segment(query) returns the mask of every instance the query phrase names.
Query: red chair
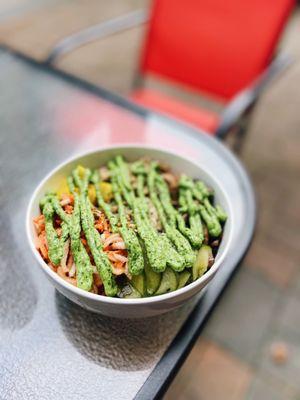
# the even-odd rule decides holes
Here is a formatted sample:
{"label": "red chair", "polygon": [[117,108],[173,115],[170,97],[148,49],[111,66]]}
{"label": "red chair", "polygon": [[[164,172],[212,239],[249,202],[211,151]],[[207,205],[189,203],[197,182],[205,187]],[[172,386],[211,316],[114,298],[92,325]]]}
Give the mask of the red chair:
{"label": "red chair", "polygon": [[[248,117],[261,92],[273,77],[289,64],[289,58],[281,56],[274,58],[277,44],[288,17],[294,5],[294,0],[154,0],[140,63],[138,85],[130,95],[131,99],[144,106],[185,121],[221,138],[236,127],[241,136],[244,132]],[[145,21],[147,17],[144,11],[137,11],[94,26],[65,39],[54,48],[47,61],[51,64],[64,54],[88,42],[132,27]],[[152,75],[181,85],[221,102],[225,105],[224,112],[220,115],[206,109],[189,105],[158,91],[153,91],[142,86],[143,78]]]}

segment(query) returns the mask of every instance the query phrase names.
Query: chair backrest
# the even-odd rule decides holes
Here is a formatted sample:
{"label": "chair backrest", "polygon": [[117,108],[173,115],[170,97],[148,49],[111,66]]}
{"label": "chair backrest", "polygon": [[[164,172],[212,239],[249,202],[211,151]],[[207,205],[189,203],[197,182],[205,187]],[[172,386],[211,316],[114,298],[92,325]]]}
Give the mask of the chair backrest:
{"label": "chair backrest", "polygon": [[145,74],[149,73],[158,75],[189,86],[201,92],[207,92],[219,98],[228,99],[245,87],[260,74],[270,61],[273,55],[281,32],[294,4],[294,0],[154,0],[149,27],[145,42],[140,65],[140,73]]}

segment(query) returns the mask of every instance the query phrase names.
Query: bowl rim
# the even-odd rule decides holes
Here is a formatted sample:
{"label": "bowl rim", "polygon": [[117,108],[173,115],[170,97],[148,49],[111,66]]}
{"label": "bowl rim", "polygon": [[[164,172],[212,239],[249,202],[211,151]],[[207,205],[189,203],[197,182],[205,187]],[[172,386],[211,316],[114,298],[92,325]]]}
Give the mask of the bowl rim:
{"label": "bowl rim", "polygon": [[88,292],[73,285],[67,282],[51,269],[47,263],[43,259],[35,246],[33,237],[31,233],[32,224],[31,213],[33,205],[42,186],[56,173],[64,167],[80,158],[101,152],[120,149],[125,151],[131,149],[146,149],[163,152],[173,156],[178,157],[193,164],[207,175],[215,182],[222,194],[226,199],[227,204],[229,208],[229,216],[233,217],[232,207],[227,195],[218,179],[213,176],[206,168],[198,164],[195,160],[191,160],[187,157],[173,150],[170,150],[163,147],[145,144],[135,143],[116,143],[111,145],[97,146],[96,149],[80,152],[66,159],[51,170],[40,182],[35,189],[28,204],[26,214],[26,234],[32,253],[44,272],[60,286],[80,297],[83,297],[97,302],[118,305],[134,305],[155,303],[159,303],[169,299],[175,298],[179,296],[197,289],[200,291],[203,284],[208,284],[218,270],[228,254],[233,235],[233,227],[231,222],[228,229],[229,229],[227,241],[225,244],[223,252],[210,269],[204,275],[188,285],[174,291],[160,295],[133,299],[127,299],[115,297],[110,297]]}

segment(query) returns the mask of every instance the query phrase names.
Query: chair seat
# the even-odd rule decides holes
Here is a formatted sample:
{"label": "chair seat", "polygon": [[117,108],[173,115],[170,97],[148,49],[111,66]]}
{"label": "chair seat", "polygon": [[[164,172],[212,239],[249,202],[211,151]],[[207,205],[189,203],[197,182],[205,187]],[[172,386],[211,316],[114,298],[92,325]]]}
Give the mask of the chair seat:
{"label": "chair seat", "polygon": [[130,96],[131,100],[147,108],[175,117],[193,125],[213,135],[219,122],[219,116],[211,111],[202,108],[189,105],[171,97],[163,94],[157,91],[146,89],[139,89],[132,92]]}

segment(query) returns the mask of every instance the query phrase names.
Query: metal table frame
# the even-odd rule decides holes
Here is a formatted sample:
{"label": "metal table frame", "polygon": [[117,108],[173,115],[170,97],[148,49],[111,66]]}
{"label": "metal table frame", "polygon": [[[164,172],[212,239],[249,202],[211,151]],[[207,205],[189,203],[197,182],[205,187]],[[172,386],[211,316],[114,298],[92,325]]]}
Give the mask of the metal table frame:
{"label": "metal table frame", "polygon": [[[255,228],[256,214],[256,207],[252,187],[247,174],[244,168],[230,151],[226,148],[225,153],[228,160],[238,172],[240,176],[246,183],[246,190],[252,202],[252,208],[247,216],[248,223],[245,226],[244,238],[240,245],[240,252],[236,255],[236,259],[231,261],[231,265],[219,272],[210,285],[205,294],[194,308],[162,357],[149,376],[144,384],[136,395],[135,399],[158,399],[163,396],[191,350],[211,313],[232,276],[242,261],[251,243]],[[122,107],[144,117],[151,112],[128,100],[103,88],[92,84],[84,80],[44,63],[40,63],[30,58],[12,50],[2,45],[0,49],[11,54],[36,68],[44,69],[47,73],[55,75],[58,79],[62,79],[82,89]],[[191,135],[200,135],[196,129],[189,127]],[[223,146],[223,144],[215,140],[213,146]],[[183,125],[186,130],[187,126],[177,121],[173,122],[179,126]],[[161,116],[161,118],[169,119],[168,117]]]}

